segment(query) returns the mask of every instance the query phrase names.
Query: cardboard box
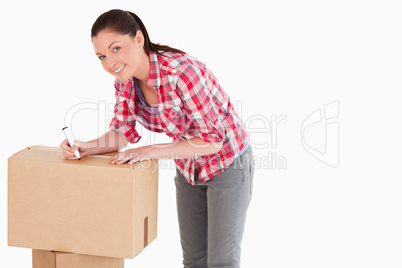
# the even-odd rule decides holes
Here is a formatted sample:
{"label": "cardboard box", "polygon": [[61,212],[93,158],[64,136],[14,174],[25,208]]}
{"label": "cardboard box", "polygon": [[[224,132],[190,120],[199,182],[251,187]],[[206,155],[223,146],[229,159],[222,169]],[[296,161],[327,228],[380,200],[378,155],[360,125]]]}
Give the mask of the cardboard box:
{"label": "cardboard box", "polygon": [[32,267],[35,268],[124,268],[124,259],[105,257],[86,255],[77,254],[71,253],[40,250],[32,249]]}
{"label": "cardboard box", "polygon": [[8,159],[8,245],[20,247],[120,258],[132,258],[157,237],[157,202],[158,180],[158,160],[150,160],[139,162],[133,165],[110,165],[107,160],[116,153],[97,156],[88,156],[80,160],[65,160],[59,148],[38,146],[33,146],[16,153]]}

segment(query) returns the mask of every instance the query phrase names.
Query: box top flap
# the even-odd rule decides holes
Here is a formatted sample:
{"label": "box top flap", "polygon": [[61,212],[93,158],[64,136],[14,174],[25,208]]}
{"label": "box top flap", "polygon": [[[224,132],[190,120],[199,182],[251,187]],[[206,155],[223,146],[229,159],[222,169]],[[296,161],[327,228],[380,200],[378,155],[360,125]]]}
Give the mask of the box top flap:
{"label": "box top flap", "polygon": [[[55,147],[39,145],[35,145],[33,146],[29,146],[25,149],[39,150],[42,151],[57,152],[62,153],[62,149],[59,147]],[[97,155],[93,155],[88,157],[110,157],[110,158],[114,156],[114,155],[118,153],[119,152],[110,152],[112,153],[108,153]]]}
{"label": "box top flap", "polygon": [[121,168],[130,168],[130,165],[125,164],[121,165],[110,165],[108,162],[109,159],[117,153],[117,152],[110,153],[98,155],[93,155],[84,157],[80,160],[66,160],[63,155],[61,148],[56,147],[42,146],[37,146],[30,146],[12,155],[9,159],[16,159],[32,161],[37,161],[55,163],[60,163],[74,165],[82,165],[99,166]]}

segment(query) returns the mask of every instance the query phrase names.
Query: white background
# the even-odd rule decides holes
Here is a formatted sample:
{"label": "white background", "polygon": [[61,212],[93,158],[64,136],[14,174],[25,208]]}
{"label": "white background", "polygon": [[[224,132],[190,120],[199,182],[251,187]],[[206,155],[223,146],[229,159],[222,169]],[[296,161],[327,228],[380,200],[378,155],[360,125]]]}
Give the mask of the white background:
{"label": "white background", "polygon": [[[75,105],[87,105],[72,117],[73,136],[83,141],[97,137],[105,131],[111,112],[104,108],[114,101],[113,77],[104,71],[94,54],[90,38],[90,27],[100,14],[112,8],[119,8],[136,12],[146,25],[152,41],[176,47],[201,60],[213,71],[237,108],[252,135],[255,155],[263,165],[256,167],[253,198],[250,206],[243,242],[242,267],[269,267],[273,268],[316,267],[401,267],[402,236],[400,151],[401,147],[401,110],[400,100],[402,61],[401,9],[397,1],[168,1],[15,1],[0,4],[1,119],[0,204],[0,267],[31,267],[31,249],[7,247],[7,157],[30,145],[58,146],[64,138],[61,130]],[[181,267],[181,253],[175,204],[174,167],[170,160],[162,160],[160,169],[158,238],[134,259],[125,260],[125,267]],[[301,137],[302,123],[309,115],[333,101],[339,101],[339,117],[334,119],[339,123],[339,166],[332,167],[313,157],[303,148]],[[309,130],[310,146],[317,148],[325,144],[325,125]],[[139,127],[143,138],[137,146],[170,140],[162,134],[154,135]],[[275,139],[272,135],[272,117],[287,116],[277,124]],[[287,164],[283,169],[273,162],[279,159]],[[278,159],[268,159],[274,153]],[[273,138],[276,143],[275,149],[271,143]]]}

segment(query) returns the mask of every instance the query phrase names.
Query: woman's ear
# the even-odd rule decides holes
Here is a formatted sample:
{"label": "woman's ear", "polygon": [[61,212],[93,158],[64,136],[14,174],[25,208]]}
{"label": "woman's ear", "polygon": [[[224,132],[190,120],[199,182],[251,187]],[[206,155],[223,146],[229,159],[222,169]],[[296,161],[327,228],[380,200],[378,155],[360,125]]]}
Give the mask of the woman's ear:
{"label": "woman's ear", "polygon": [[144,41],[145,43],[143,32],[142,34],[141,30],[138,30],[136,33],[135,40],[136,44],[138,44],[142,49],[144,46]]}

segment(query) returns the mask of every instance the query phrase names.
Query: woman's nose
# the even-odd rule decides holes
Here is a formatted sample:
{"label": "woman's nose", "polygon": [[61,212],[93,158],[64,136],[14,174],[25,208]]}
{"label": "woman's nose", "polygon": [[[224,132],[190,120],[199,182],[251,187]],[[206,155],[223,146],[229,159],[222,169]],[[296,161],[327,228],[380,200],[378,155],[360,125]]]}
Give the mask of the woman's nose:
{"label": "woman's nose", "polygon": [[113,69],[116,65],[116,60],[115,62],[114,60],[109,63],[109,68]]}

